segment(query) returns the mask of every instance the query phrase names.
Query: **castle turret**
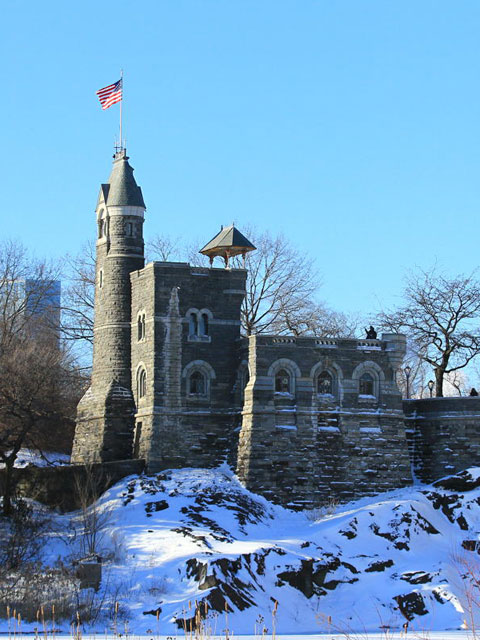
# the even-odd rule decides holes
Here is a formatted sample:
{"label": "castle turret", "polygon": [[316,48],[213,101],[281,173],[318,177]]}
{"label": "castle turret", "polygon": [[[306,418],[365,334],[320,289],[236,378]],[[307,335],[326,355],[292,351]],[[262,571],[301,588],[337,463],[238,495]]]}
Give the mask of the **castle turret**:
{"label": "castle turret", "polygon": [[131,387],[131,296],[130,273],[144,267],[143,225],[145,206],[141,189],[137,185],[125,149],[115,154],[113,166],[108,182],[101,185],[96,210],[97,227],[94,344],[92,384],[78,406],[77,425],[72,456],[74,462],[111,460],[131,457],[133,437],[135,407]]}

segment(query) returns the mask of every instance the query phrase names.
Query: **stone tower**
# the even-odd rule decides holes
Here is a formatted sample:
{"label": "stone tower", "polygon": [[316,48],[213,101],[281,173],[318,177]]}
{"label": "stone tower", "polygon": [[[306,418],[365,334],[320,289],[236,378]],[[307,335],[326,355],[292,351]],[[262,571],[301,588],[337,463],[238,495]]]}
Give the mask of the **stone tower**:
{"label": "stone tower", "polygon": [[122,149],[114,155],[113,167],[108,182],[101,185],[96,211],[97,226],[94,343],[92,383],[79,404],[77,412],[77,424],[71,462],[96,462],[132,458],[135,405],[131,388],[131,294],[130,273],[144,267],[143,225],[145,206],[141,189],[136,183],[126,152]]}

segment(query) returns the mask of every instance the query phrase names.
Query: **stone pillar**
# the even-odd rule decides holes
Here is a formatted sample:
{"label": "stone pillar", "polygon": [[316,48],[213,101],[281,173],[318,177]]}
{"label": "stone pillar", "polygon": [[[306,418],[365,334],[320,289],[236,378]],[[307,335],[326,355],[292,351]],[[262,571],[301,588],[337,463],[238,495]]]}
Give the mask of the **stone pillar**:
{"label": "stone pillar", "polygon": [[184,461],[184,434],[181,423],[181,374],[182,352],[182,322],[179,309],[178,288],[172,287],[167,315],[162,319],[165,325],[165,338],[163,350],[163,379],[164,383],[163,406],[157,410],[154,418],[153,435],[151,442],[145,445],[145,450],[148,450],[147,461],[147,468],[151,473],[169,466],[176,467]]}

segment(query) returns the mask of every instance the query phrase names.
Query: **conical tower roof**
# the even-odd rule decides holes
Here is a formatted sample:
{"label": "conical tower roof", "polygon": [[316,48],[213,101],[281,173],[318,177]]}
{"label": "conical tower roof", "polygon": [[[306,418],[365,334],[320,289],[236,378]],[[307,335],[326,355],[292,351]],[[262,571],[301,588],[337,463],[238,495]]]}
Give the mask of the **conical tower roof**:
{"label": "conical tower roof", "polygon": [[102,184],[99,196],[99,202],[103,201],[108,206],[134,206],[146,208],[141,189],[137,184],[133,175],[133,170],[128,161],[125,149],[114,155],[114,161],[111,173],[107,184]]}
{"label": "conical tower roof", "polygon": [[232,225],[221,229],[219,233],[200,250],[200,253],[209,256],[211,263],[216,256],[223,257],[227,265],[230,257],[241,254],[244,256],[247,252],[257,249],[232,223]]}

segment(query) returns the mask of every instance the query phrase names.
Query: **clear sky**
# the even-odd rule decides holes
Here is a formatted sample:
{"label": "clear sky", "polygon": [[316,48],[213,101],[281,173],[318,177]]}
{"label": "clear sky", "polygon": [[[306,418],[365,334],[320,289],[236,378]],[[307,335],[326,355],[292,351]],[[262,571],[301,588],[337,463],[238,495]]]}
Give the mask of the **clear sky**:
{"label": "clear sky", "polygon": [[0,23],[1,136],[2,236],[20,238],[39,255],[55,256],[78,251],[83,242],[95,236],[94,211],[99,185],[109,175],[114,138],[118,128],[118,104],[103,113],[94,91],[117,80],[122,67],[125,74],[124,122],[129,155],[147,205],[146,237],[163,233],[207,242],[223,224],[255,223],[260,228],[284,233],[300,248],[315,257],[324,282],[321,295],[336,310],[370,312],[380,302],[394,302],[406,267],[440,262],[449,273],[469,272],[479,264],[480,156],[480,2],[476,0],[163,0],[4,1]]}

